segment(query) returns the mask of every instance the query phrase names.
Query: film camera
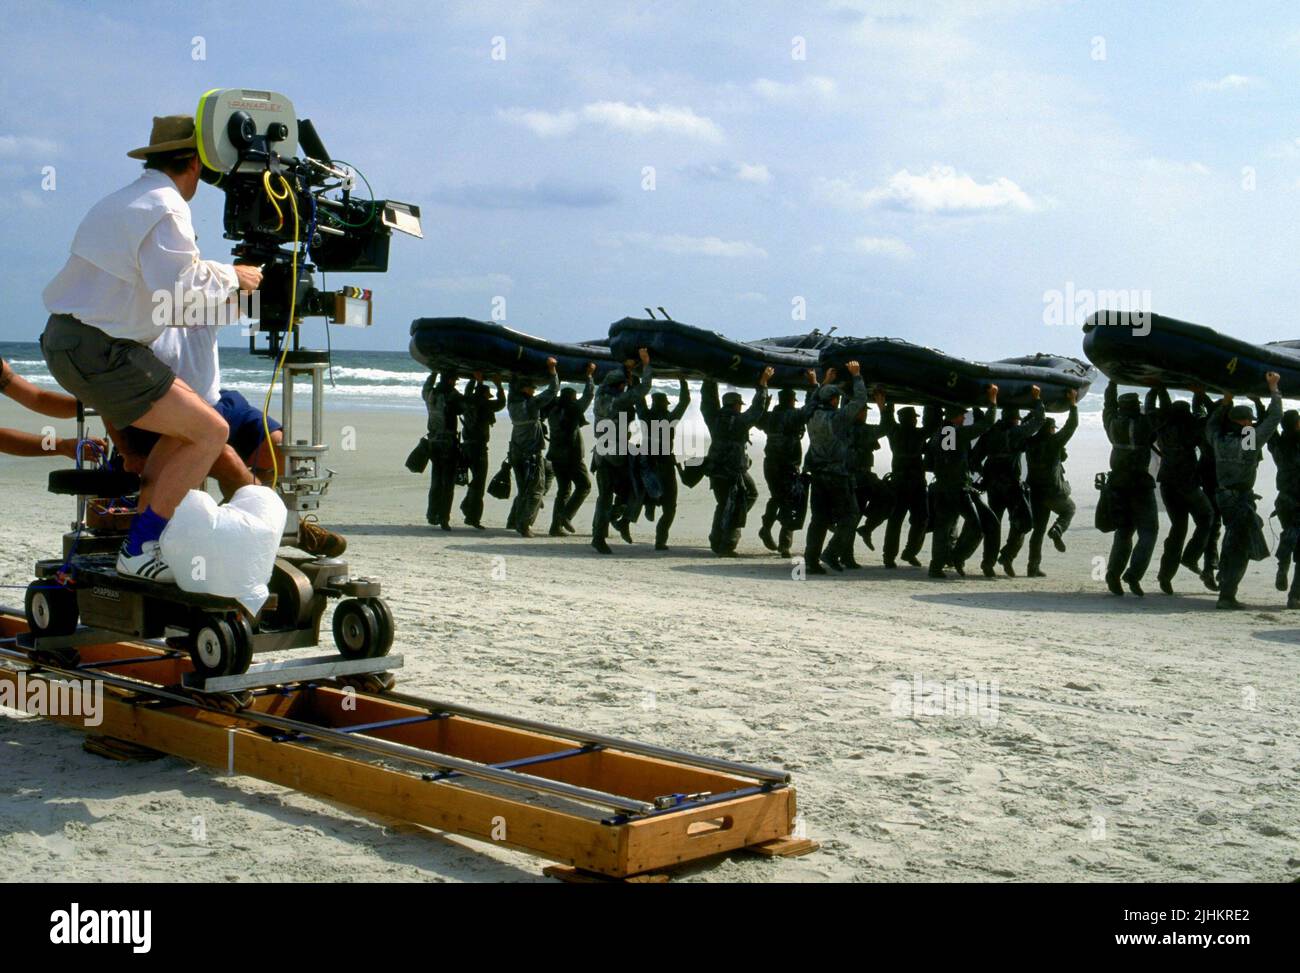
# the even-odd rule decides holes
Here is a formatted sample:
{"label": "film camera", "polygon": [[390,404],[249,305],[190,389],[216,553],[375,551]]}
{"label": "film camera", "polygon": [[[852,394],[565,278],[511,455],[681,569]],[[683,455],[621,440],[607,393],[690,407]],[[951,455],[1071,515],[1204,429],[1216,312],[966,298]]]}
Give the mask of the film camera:
{"label": "film camera", "polygon": [[371,292],[351,287],[325,292],[314,287],[314,272],[386,272],[393,231],[422,237],[419,206],[356,196],[358,171],[332,160],[310,120],[297,118],[291,101],[277,92],[238,88],[208,90],[200,100],[196,114],[196,137],[205,180],[226,193],[223,223],[225,238],[238,241],[233,251],[238,262],[262,265],[257,332],[266,335],[267,347],[257,348],[256,333],[250,336],[250,352],[278,357],[287,332],[293,331],[292,348],[298,349],[297,320],[307,316],[324,317],[333,323],[365,327],[371,323]]}
{"label": "film camera", "polygon": [[[329,353],[300,348],[298,323],[304,316],[325,317],[330,323],[369,327],[372,313],[371,291],[352,287],[330,292],[315,287],[314,272],[386,272],[393,231],[422,237],[418,206],[355,195],[358,171],[331,158],[310,120],[297,118],[291,100],[276,92],[241,88],[212,89],[201,97],[195,117],[196,137],[204,180],[225,191],[224,236],[237,242],[233,252],[239,262],[262,265],[263,278],[257,294],[257,328],[249,334],[249,351],[274,358],[281,381],[284,466],[275,482],[295,524],[298,515],[316,511],[333,475],[324,465],[323,373],[329,368]],[[310,383],[310,436],[294,436],[295,386],[299,378]],[[258,334],[265,336],[266,345],[258,347]]]}

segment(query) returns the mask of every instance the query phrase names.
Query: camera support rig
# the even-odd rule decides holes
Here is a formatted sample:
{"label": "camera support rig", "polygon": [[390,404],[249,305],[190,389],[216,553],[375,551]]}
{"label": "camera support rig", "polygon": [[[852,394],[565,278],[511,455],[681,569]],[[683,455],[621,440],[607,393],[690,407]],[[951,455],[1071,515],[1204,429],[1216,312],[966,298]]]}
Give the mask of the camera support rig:
{"label": "camera support rig", "polygon": [[[282,373],[282,449],[286,466],[276,484],[296,527],[298,514],[317,510],[333,474],[322,465],[326,447],[323,426],[324,373],[330,364],[329,353],[300,347],[300,324],[304,317],[324,317],[331,324],[366,327],[372,324],[372,293],[352,286],[329,292],[315,288],[314,272],[386,272],[392,231],[422,237],[419,207],[394,201],[354,198],[356,172],[332,160],[309,119],[298,120],[289,99],[275,92],[246,89],[215,89],[204,94],[196,112],[196,134],[204,179],[225,191],[224,236],[239,242],[233,251],[238,262],[262,266],[262,283],[257,294],[257,327],[249,333],[249,352],[272,359]],[[299,377],[310,381],[311,438],[297,438],[294,429],[294,384]],[[266,345],[258,345],[258,334],[265,336]]]}

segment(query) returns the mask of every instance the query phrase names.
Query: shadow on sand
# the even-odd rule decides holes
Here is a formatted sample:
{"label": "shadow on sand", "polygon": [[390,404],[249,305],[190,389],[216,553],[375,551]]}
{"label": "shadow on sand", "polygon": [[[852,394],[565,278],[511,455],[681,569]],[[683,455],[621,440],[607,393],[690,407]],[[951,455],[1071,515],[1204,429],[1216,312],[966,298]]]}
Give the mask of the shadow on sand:
{"label": "shadow on sand", "polygon": [[[945,590],[913,596],[916,601],[957,607],[1009,611],[1085,614],[1189,614],[1216,611],[1213,596],[1167,596],[1157,592],[1141,598],[1132,596],[1116,597],[1104,591],[998,591],[993,588],[997,581],[968,579],[960,582],[936,582],[936,586],[943,586]],[[959,584],[963,590],[952,590]],[[983,590],[973,590],[978,584]]]}

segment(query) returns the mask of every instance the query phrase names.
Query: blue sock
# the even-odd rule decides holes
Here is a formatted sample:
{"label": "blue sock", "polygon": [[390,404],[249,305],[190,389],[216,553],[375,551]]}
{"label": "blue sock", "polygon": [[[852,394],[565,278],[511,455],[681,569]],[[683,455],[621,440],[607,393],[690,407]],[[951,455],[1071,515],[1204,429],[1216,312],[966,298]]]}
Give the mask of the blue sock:
{"label": "blue sock", "polygon": [[143,511],[137,514],[133,521],[125,546],[125,551],[128,556],[138,556],[141,552],[143,543],[158,540],[169,520],[160,516],[150,507],[146,507]]}

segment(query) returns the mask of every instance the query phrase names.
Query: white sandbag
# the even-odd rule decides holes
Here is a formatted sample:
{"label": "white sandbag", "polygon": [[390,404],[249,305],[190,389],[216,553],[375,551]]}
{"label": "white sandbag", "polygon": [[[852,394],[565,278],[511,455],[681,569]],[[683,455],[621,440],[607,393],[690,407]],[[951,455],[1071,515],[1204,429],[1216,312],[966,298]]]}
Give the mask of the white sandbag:
{"label": "white sandbag", "polygon": [[251,485],[240,488],[227,504],[220,505],[206,492],[191,490],[178,506],[160,538],[162,557],[173,570],[181,590],[234,598],[255,615],[269,597],[268,586],[276,554],[280,546],[287,517],[286,507],[274,491],[266,487]]}

